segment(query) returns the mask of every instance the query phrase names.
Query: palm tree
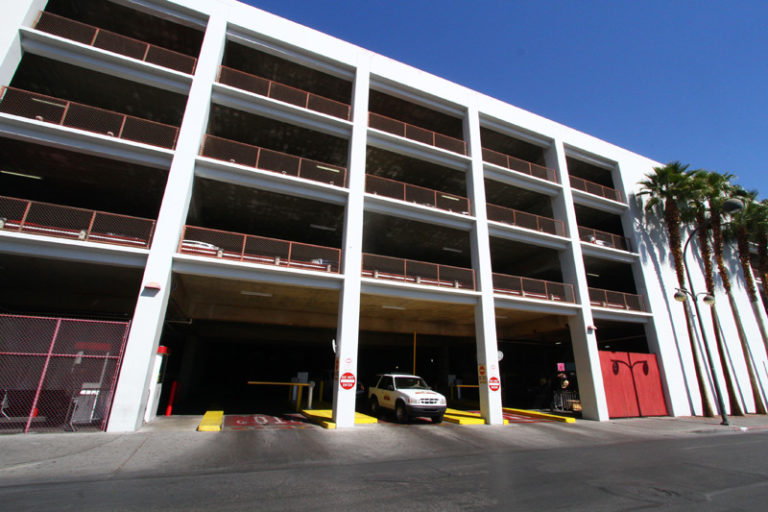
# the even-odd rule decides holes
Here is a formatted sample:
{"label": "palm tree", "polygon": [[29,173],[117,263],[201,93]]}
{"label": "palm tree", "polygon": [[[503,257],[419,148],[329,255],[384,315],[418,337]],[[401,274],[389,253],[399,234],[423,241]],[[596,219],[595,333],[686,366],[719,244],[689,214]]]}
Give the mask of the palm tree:
{"label": "palm tree", "polygon": [[765,218],[762,214],[762,210],[759,203],[755,200],[757,195],[757,191],[747,191],[740,187],[734,187],[733,194],[741,199],[744,204],[744,209],[735,217],[734,228],[737,244],[739,260],[744,274],[747,287],[747,291],[754,314],[761,332],[764,344],[768,352],[768,331],[758,304],[758,296],[751,268],[749,247],[750,239],[750,233],[765,229]]}
{"label": "palm tree", "polygon": [[[714,297],[715,289],[714,271],[712,261],[712,252],[709,236],[710,225],[715,222],[713,215],[720,212],[719,204],[720,198],[723,194],[724,187],[728,182],[728,178],[724,175],[703,170],[693,171],[691,206],[689,215],[684,215],[685,220],[692,216],[696,226],[701,259],[704,266],[704,275],[707,292]],[[744,415],[744,406],[738,399],[736,378],[730,364],[726,357],[727,349],[724,342],[717,310],[713,305],[711,309],[711,315],[719,359],[730,401],[732,415]],[[702,319],[699,318],[700,326],[704,329]],[[708,208],[710,204],[716,205],[713,209]],[[717,379],[714,374],[712,378]]]}
{"label": "palm tree", "polygon": [[[662,167],[655,167],[653,172],[646,174],[646,180],[640,182],[641,190],[639,196],[647,195],[649,199],[645,207],[646,211],[655,211],[661,215],[664,219],[669,239],[669,243],[678,282],[680,288],[687,289],[685,275],[685,270],[681,245],[681,234],[680,230],[681,218],[680,207],[686,205],[693,194],[692,179],[691,173],[687,171],[688,166],[678,161],[674,161]],[[707,416],[714,416],[714,405],[711,391],[704,379],[705,373],[704,361],[698,344],[694,336],[695,331],[690,310],[690,304],[686,301],[684,308],[690,344],[693,356],[696,376],[702,400],[702,411]]]}
{"label": "palm tree", "polygon": [[757,245],[758,255],[758,268],[764,291],[768,291],[768,200],[763,200],[758,204],[759,211],[759,215],[765,220],[759,224],[759,229],[753,235],[754,241]]}

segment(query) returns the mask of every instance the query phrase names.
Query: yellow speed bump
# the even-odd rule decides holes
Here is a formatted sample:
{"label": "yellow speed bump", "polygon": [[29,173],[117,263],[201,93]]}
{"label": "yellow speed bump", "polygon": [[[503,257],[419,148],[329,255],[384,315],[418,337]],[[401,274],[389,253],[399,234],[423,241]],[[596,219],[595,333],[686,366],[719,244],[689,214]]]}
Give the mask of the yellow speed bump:
{"label": "yellow speed bump", "polygon": [[[327,429],[335,429],[337,424],[333,421],[332,410],[328,409],[318,410],[313,410],[305,409],[300,412],[312,422],[314,422]],[[355,414],[355,424],[371,424],[379,422],[376,418],[357,412]]]}
{"label": "yellow speed bump", "polygon": [[[476,413],[448,408],[445,412],[444,421],[461,425],[481,425],[485,424],[485,419],[478,413]],[[504,419],[504,424],[508,423],[508,419]]]}
{"label": "yellow speed bump", "polygon": [[534,418],[546,419],[552,421],[567,423],[575,423],[575,418],[562,416],[534,411],[525,410],[521,409],[509,408],[503,408],[504,412],[526,416]]}
{"label": "yellow speed bump", "polygon": [[204,415],[200,423],[197,428],[197,431],[208,432],[221,431],[222,427],[223,417],[223,411],[207,411]]}

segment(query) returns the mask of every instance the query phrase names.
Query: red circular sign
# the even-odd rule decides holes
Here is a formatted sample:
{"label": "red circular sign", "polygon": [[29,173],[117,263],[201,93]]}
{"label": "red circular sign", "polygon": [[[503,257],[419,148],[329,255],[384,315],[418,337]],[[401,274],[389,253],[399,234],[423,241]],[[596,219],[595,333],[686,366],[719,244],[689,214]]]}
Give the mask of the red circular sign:
{"label": "red circular sign", "polygon": [[347,373],[342,374],[340,378],[340,384],[342,388],[347,390],[352,389],[355,385],[355,375],[349,372],[345,372]]}
{"label": "red circular sign", "polygon": [[500,383],[498,378],[496,377],[491,377],[489,380],[489,387],[491,391],[498,391],[500,387]]}
{"label": "red circular sign", "polygon": [[479,368],[479,374],[480,376],[484,376],[485,374],[485,367],[484,365],[480,365]]}

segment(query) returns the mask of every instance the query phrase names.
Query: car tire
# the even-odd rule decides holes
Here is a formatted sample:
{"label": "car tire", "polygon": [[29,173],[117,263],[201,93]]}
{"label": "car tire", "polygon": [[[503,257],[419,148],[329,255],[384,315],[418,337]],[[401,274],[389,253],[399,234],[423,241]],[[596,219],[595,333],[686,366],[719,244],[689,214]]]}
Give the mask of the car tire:
{"label": "car tire", "polygon": [[433,424],[438,424],[442,422],[444,417],[444,413],[442,413],[438,415],[432,417],[431,420]]}
{"label": "car tire", "polygon": [[405,405],[402,401],[398,401],[395,408],[395,415],[398,423],[406,423],[408,420],[408,414]]}
{"label": "car tire", "polygon": [[377,417],[378,417],[380,413],[380,409],[377,398],[374,396],[372,397],[371,397],[369,405],[372,416]]}

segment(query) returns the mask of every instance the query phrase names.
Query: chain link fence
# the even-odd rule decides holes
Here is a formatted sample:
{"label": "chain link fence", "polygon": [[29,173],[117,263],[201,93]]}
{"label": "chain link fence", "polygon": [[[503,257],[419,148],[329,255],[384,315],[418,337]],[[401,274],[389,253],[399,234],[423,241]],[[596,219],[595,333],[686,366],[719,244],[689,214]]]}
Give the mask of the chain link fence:
{"label": "chain link fence", "polygon": [[46,432],[83,429],[104,430],[109,416],[118,372],[129,328],[128,322],[118,322],[30,316],[0,315],[0,431],[24,432],[35,431]]}

